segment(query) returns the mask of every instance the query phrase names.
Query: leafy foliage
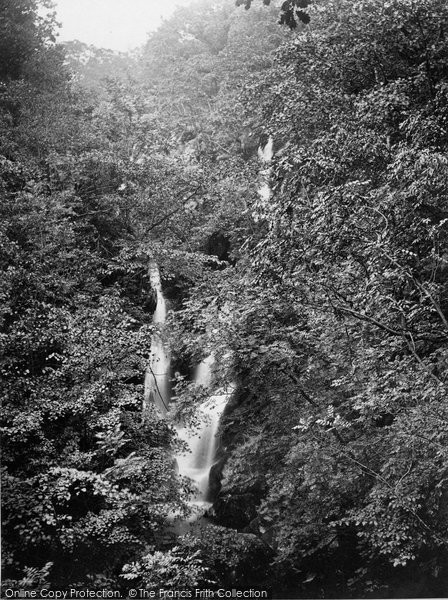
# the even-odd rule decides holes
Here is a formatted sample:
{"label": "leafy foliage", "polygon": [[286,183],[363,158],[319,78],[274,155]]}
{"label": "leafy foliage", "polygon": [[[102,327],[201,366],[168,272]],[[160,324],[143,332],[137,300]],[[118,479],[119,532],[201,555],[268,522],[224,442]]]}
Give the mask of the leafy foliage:
{"label": "leafy foliage", "polygon": [[197,587],[199,585],[204,585],[211,582],[207,579],[207,569],[203,566],[198,551],[185,555],[179,547],[175,547],[166,552],[154,552],[143,557],[140,561],[127,565],[123,567],[123,578],[132,581],[133,585],[137,583],[145,589],[157,589],[162,581],[164,586],[168,588],[176,589]]}
{"label": "leafy foliage", "polygon": [[[72,81],[52,37],[53,16],[38,17],[38,3],[25,0],[2,5],[0,27],[5,30],[0,74],[1,298],[0,321],[3,458],[3,523],[6,578],[25,587],[130,581],[148,589],[158,586],[233,585],[272,580],[300,594],[442,595],[447,577],[447,441],[446,374],[448,351],[447,220],[447,8],[442,0],[356,0],[285,1],[280,20],[295,32],[276,27],[276,7],[254,6],[244,13],[225,0],[180,9],[149,38],[140,60],[72,45],[65,50],[79,80]],[[236,390],[223,419],[215,518],[219,524],[173,542],[166,530],[170,513],[186,514],[190,486],[175,475],[171,453],[180,447],[172,428],[149,411],[142,414],[143,377],[150,350],[154,301],[147,272],[149,259],[157,261],[172,309],[170,325],[178,413],[194,425],[197,408],[209,391],[188,381],[193,365],[212,352],[216,358],[213,386],[233,382]],[[272,135],[275,155],[268,165],[256,157]],[[91,53],[89,63],[79,66],[86,51]],[[129,67],[139,63],[131,81]]]}
{"label": "leafy foliage", "polygon": [[443,110],[446,82],[446,44],[442,32],[447,19],[446,7],[438,1],[377,3],[365,2],[317,2],[308,8],[314,28],[297,33],[279,49],[279,65],[262,73],[245,97],[250,106],[262,103],[266,128],[277,140],[277,152],[270,170],[271,193],[257,196],[248,209],[254,221],[246,235],[244,251],[234,269],[225,269],[206,297],[201,285],[185,316],[186,323],[197,310],[199,323],[212,323],[206,339],[220,357],[231,349],[238,393],[224,426],[224,438],[230,447],[216,509],[223,522],[249,527],[274,548],[278,573],[304,594],[322,585],[346,595],[366,588],[385,595],[408,579],[425,593],[438,593],[446,580],[446,454],[443,449],[446,438],[446,345],[447,341],[445,116]]}
{"label": "leafy foliage", "polygon": [[[310,21],[310,16],[305,10],[311,2],[311,0],[285,0],[281,6],[280,24],[286,24],[290,29],[294,29],[298,26],[298,21],[304,24],[308,24]],[[243,5],[247,11],[252,5],[252,0],[236,0],[236,5],[239,6]],[[271,5],[271,0],[263,0],[263,5]]]}
{"label": "leafy foliage", "polygon": [[[7,25],[16,17],[22,24],[24,37],[31,36],[36,46],[23,56],[20,71],[6,62],[1,105],[1,262],[1,366],[3,466],[3,551],[5,580],[20,581],[25,570],[32,586],[42,585],[41,569],[49,571],[52,585],[84,585],[89,581],[117,581],[123,563],[150,544],[161,543],[167,514],[184,506],[169,454],[173,433],[150,412],[141,417],[143,381],[151,340],[151,295],[147,266],[150,249],[147,239],[144,246],[138,227],[150,227],[147,221],[160,219],[160,212],[151,212],[143,192],[155,184],[156,160],[143,177],[143,167],[133,167],[133,156],[128,154],[129,133],[137,129],[136,138],[144,131],[133,126],[140,116],[135,105],[119,97],[115,83],[99,97],[85,93],[72,84],[61,62],[49,62],[49,57],[63,55],[42,32],[36,13],[23,6],[23,13],[4,13]],[[137,221],[137,215],[146,201],[148,213],[145,221]],[[48,70],[39,74],[33,69],[37,62]],[[129,188],[135,190],[135,196],[125,192]]]}

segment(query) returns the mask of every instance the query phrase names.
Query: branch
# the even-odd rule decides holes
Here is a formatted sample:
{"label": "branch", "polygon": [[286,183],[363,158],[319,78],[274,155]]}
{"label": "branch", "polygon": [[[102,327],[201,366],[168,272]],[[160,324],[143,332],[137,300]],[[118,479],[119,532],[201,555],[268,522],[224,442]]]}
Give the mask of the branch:
{"label": "branch", "polygon": [[427,289],[414,278],[413,279],[419,290],[423,292],[430,300],[437,313],[438,313],[445,327],[448,332],[448,321],[445,316],[439,304],[432,295],[428,289]]}
{"label": "branch", "polygon": [[[349,453],[341,450],[342,454],[359,466],[365,473],[375,478],[383,483],[391,490],[396,493],[395,488],[383,477],[378,473],[365,465],[356,459]],[[431,533],[435,540],[444,545],[448,545],[448,541],[441,538],[436,534],[433,530],[412,508],[408,507],[402,505],[401,508],[406,511],[410,513],[425,529]],[[410,470],[402,476],[398,483],[400,483],[405,476],[411,471]]]}
{"label": "branch", "polygon": [[183,200],[182,204],[163,216],[150,226],[146,231],[148,232],[152,230],[163,223],[163,222],[171,217],[185,208],[186,203],[190,200],[196,195],[200,188],[198,188],[187,197],[187,198]]}
{"label": "branch", "polygon": [[407,334],[402,336],[404,340],[405,340],[409,349],[411,353],[415,359],[426,373],[439,385],[445,386],[444,382],[439,379],[427,366],[418,355],[416,351],[415,342],[411,332],[407,332]]}
{"label": "branch", "polygon": [[[168,413],[169,408],[166,404],[165,402],[158,386],[156,375],[154,373],[150,365],[148,365],[148,369],[152,375],[156,390],[165,409]],[[149,392],[149,398],[150,396],[150,392]]]}
{"label": "branch", "polygon": [[429,299],[433,305],[434,308],[439,315],[446,329],[448,330],[448,321],[445,316],[439,304],[432,295],[428,289],[423,286],[406,268],[401,265],[392,257],[388,253],[383,250],[383,254],[411,280],[412,280],[419,290],[425,294]]}
{"label": "branch", "polygon": [[319,407],[318,403],[314,401],[308,393],[303,389],[297,376],[292,373],[287,372],[286,369],[280,369],[280,371],[288,377],[297,385],[298,389],[298,390],[304,399],[315,408],[319,408]]}
{"label": "branch", "polygon": [[404,333],[403,331],[396,330],[368,315],[359,312],[353,309],[337,305],[335,305],[334,308],[341,311],[356,317],[357,318],[375,325],[382,330],[386,331],[392,335],[402,337]]}

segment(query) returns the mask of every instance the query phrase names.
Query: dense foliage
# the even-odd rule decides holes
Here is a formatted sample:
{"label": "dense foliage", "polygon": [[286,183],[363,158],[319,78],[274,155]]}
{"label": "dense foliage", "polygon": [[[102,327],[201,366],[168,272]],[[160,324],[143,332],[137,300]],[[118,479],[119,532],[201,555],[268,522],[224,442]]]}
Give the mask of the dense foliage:
{"label": "dense foliage", "polygon": [[354,588],[385,593],[409,579],[416,584],[406,592],[443,594],[447,554],[446,473],[447,310],[446,113],[447,46],[444,35],[448,14],[444,2],[326,2],[316,3],[311,12],[313,26],[282,46],[276,72],[267,75],[272,86],[264,98],[265,122],[281,145],[272,167],[272,196],[259,198],[252,213],[264,234],[252,237],[247,258],[242,265],[238,301],[231,311],[236,333],[227,342],[235,352],[237,369],[246,391],[236,412],[246,425],[247,440],[233,452],[224,472],[227,500],[246,489],[248,480],[258,479],[260,490],[254,521],[259,532],[268,531],[280,566],[290,571],[300,569],[304,581],[316,578],[346,590],[347,579]]}
{"label": "dense foliage", "polygon": [[[378,597],[443,596],[447,585],[448,413],[446,404],[448,347],[448,43],[448,8],[443,0],[292,0],[279,7],[264,3],[203,0],[178,11],[150,36],[140,54],[118,55],[73,41],[62,48],[54,42],[54,15],[42,16],[45,2],[22,0],[0,6],[0,95],[1,283],[2,500],[4,579],[23,585],[167,587],[228,585],[273,587],[303,597]],[[154,300],[147,271],[150,260],[157,261],[172,309],[169,323],[177,412],[195,424],[195,409],[205,395],[188,382],[192,369],[204,355],[215,354],[215,386],[231,380],[236,388],[221,423],[222,446],[215,472],[214,524],[176,539],[169,524],[173,514],[186,514],[189,483],[176,476],[172,457],[178,445],[173,427],[150,409],[142,412],[143,382],[150,349]],[[273,139],[273,158],[258,154]]]}
{"label": "dense foliage", "polygon": [[[137,247],[140,240],[137,229],[160,215],[155,209],[143,222],[137,219],[143,203],[152,203],[145,197],[138,201],[126,191],[131,185],[140,195],[162,171],[155,159],[146,173],[132,162],[129,120],[138,119],[138,109],[121,104],[113,87],[106,102],[71,85],[60,52],[42,24],[33,30],[35,2],[24,2],[11,17],[8,3],[2,10],[2,22],[10,23],[17,11],[24,22],[15,33],[17,44],[28,51],[14,51],[15,63],[5,63],[1,91],[1,220],[2,306],[1,310],[2,468],[2,498],[4,579],[21,580],[25,569],[34,573],[47,565],[52,583],[61,585],[116,581],[125,560],[164,537],[164,522],[170,510],[182,508],[182,501],[168,452],[173,436],[166,424],[156,420],[154,414],[141,412],[144,371],[151,338],[151,292],[146,269],[150,246]],[[36,45],[28,52],[29,37]]]}

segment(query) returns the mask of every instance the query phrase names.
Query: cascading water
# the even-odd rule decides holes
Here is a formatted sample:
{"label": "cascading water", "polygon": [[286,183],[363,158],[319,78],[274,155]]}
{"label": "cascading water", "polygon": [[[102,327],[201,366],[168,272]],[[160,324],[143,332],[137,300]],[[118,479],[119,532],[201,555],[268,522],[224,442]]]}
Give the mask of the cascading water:
{"label": "cascading water", "polygon": [[[229,393],[221,393],[212,396],[202,404],[199,410],[201,421],[200,430],[196,433],[189,428],[183,427],[177,428],[178,436],[188,445],[188,451],[176,457],[180,474],[189,478],[193,481],[196,489],[192,504],[198,508],[205,509],[212,505],[209,499],[209,476],[210,470],[214,463],[218,442],[217,433],[220,419],[228,399]],[[199,364],[195,372],[194,382],[199,385],[208,386],[211,380],[211,371],[214,360],[212,355]]]}
{"label": "cascading water", "polygon": [[272,161],[274,153],[274,142],[272,136],[270,136],[265,146],[259,148],[258,153],[261,162],[268,166],[260,171],[262,181],[258,193],[262,200],[269,200],[272,194],[271,186],[270,185],[269,180],[271,172],[271,167],[269,166]]}
{"label": "cascading water", "polygon": [[152,262],[149,267],[149,272],[151,284],[157,295],[157,302],[156,309],[153,316],[153,323],[155,327],[151,343],[151,353],[149,366],[146,373],[145,384],[144,404],[145,408],[153,404],[159,417],[166,417],[170,399],[170,359],[169,352],[163,340],[162,332],[162,328],[166,320],[166,302],[162,292],[162,289],[159,270],[156,264]]}
{"label": "cascading water", "polygon": [[[233,385],[227,390],[211,396],[199,409],[201,424],[198,430],[180,426],[176,427],[179,438],[186,443],[188,450],[176,456],[179,474],[193,480],[196,490],[191,504],[203,510],[212,505],[209,496],[209,474],[215,460],[218,442],[217,433],[220,419],[228,400],[233,390]],[[165,417],[168,411],[170,399],[170,387],[169,383],[170,363],[169,353],[164,343],[161,330],[166,320],[166,303],[162,291],[159,269],[153,261],[149,268],[151,283],[157,295],[157,306],[152,320],[156,327],[152,338],[150,363],[145,378],[145,408],[152,403],[160,417]],[[271,172],[271,164],[274,152],[273,140],[270,136],[265,146],[259,148],[259,157],[264,166],[261,171],[261,183],[258,193],[262,199],[268,201],[272,193],[269,180]],[[197,366],[193,383],[206,387],[210,386],[214,357],[210,356]],[[190,520],[194,520],[199,515],[195,514]]]}
{"label": "cascading water", "polygon": [[[194,497],[192,504],[198,507],[207,507],[212,504],[208,502],[209,474],[215,458],[218,441],[216,435],[220,419],[230,393],[221,393],[211,396],[199,409],[201,424],[198,431],[185,427],[176,427],[179,436],[186,444],[189,450],[176,457],[179,474],[192,480],[197,490]],[[157,305],[153,317],[155,328],[152,339],[150,362],[145,379],[145,388],[144,405],[146,409],[152,404],[161,418],[166,417],[169,408],[170,396],[170,359],[169,352],[163,340],[162,329],[166,319],[166,303],[162,290],[159,270],[155,263],[151,263],[149,269],[151,284],[157,295]],[[196,384],[208,387],[211,381],[212,367],[214,360],[212,355],[199,364],[195,373],[194,380]]]}

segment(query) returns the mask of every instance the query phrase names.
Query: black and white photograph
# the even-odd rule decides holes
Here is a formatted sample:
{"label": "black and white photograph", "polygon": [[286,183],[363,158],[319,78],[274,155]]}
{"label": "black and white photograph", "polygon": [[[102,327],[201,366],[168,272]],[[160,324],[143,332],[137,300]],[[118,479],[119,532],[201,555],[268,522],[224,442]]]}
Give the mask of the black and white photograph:
{"label": "black and white photograph", "polygon": [[0,221],[1,599],[275,600],[448,598],[448,0],[0,0]]}

